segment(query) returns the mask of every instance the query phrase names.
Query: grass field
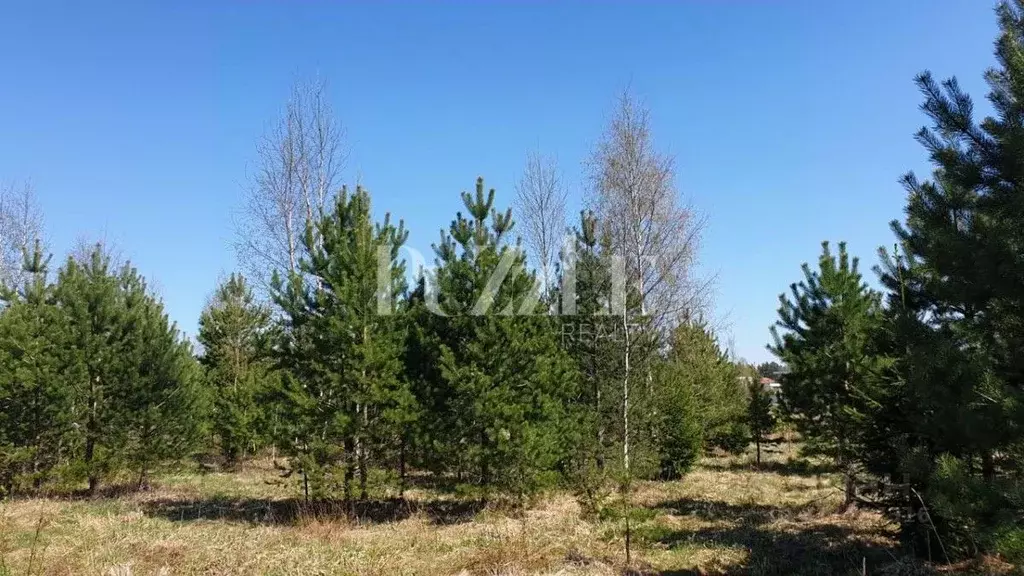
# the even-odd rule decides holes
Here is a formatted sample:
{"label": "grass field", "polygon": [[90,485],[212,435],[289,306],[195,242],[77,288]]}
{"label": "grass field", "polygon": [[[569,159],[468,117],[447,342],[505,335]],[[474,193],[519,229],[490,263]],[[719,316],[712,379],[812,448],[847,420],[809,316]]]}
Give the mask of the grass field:
{"label": "grass field", "polygon": [[[254,463],[241,472],[164,475],[149,492],[113,494],[93,499],[28,499],[0,504],[0,574],[95,574],[99,575],[246,574],[303,575],[326,574],[622,574],[624,566],[621,523],[582,520],[574,499],[568,494],[549,494],[520,517],[424,488],[414,490],[408,501],[380,500],[358,508],[356,518],[328,508],[304,509],[295,499],[294,486],[280,485],[270,461]],[[904,574],[929,573],[926,567],[910,563],[897,548],[890,525],[874,512],[837,512],[841,495],[832,475],[798,460],[791,444],[774,447],[761,471],[752,469],[750,456],[707,458],[681,482],[641,483],[634,501],[650,511],[650,518],[635,530],[634,570],[647,574],[861,574],[865,567],[868,573]]]}

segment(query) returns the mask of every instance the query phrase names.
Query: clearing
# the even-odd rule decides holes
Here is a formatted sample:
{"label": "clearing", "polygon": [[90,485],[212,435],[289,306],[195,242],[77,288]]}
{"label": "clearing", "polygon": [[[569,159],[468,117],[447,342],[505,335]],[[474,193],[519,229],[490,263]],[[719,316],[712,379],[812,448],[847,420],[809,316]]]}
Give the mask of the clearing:
{"label": "clearing", "polygon": [[[209,574],[380,574],[621,574],[624,559],[621,522],[583,521],[572,495],[558,492],[543,498],[520,519],[422,486],[410,492],[409,501],[381,500],[358,506],[356,520],[324,507],[304,511],[295,498],[295,485],[282,485],[269,459],[249,464],[242,473],[174,473],[157,477],[153,490],[87,499],[61,498],[19,500],[0,504],[0,574],[102,574],[106,575]],[[873,511],[838,512],[841,494],[833,474],[798,458],[792,444],[772,446],[760,471],[752,469],[752,455],[705,458],[682,482],[641,482],[634,502],[650,511],[650,518],[635,530],[634,562],[644,574],[861,574],[865,565],[869,573],[926,573],[903,558],[894,539],[894,527]]]}

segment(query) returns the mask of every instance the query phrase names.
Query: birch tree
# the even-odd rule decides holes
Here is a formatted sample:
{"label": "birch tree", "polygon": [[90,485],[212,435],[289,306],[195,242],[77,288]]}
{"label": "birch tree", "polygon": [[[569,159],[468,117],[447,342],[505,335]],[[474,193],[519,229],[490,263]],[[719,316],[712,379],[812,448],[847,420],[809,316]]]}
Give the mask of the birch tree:
{"label": "birch tree", "polygon": [[516,194],[514,208],[523,229],[523,239],[529,255],[539,273],[540,293],[547,297],[554,278],[554,267],[566,230],[566,218],[565,211],[567,192],[561,180],[555,158],[543,155],[538,150],[528,153],[524,170],[515,186]]}
{"label": "birch tree", "polygon": [[236,248],[241,264],[258,288],[265,291],[269,288],[272,271],[279,270],[287,274],[298,272],[298,263],[307,254],[302,239],[307,222],[314,222],[330,204],[338,186],[339,174],[348,156],[344,144],[344,131],[329,102],[325,82],[317,80],[296,85],[280,119],[256,144],[257,165],[249,180],[244,209],[236,224],[237,232]]}
{"label": "birch tree", "polygon": [[20,185],[11,183],[0,186],[0,281],[5,286],[13,288],[23,286],[31,277],[24,272],[23,264],[26,253],[32,249],[36,240],[41,240],[42,230],[42,212],[30,183],[26,182]]}
{"label": "birch tree", "polygon": [[708,283],[698,278],[695,272],[697,253],[704,224],[703,218],[682,201],[675,183],[675,161],[673,156],[658,149],[654,142],[649,111],[632,93],[626,92],[620,96],[615,114],[593,153],[588,166],[592,189],[591,202],[595,205],[601,224],[610,233],[613,251],[623,259],[627,290],[636,297],[639,315],[650,317],[659,329],[685,315],[691,315],[705,305],[708,294]]}
{"label": "birch tree", "polygon": [[[631,379],[635,370],[634,353],[641,337],[653,337],[655,332],[665,329],[681,317],[702,307],[707,293],[707,284],[699,281],[694,272],[703,220],[681,202],[675,183],[675,165],[673,156],[660,151],[654,144],[649,111],[628,91],[620,96],[614,116],[598,143],[588,164],[591,187],[591,203],[595,206],[601,226],[610,239],[611,250],[619,261],[621,278],[618,282],[620,294],[615,296],[614,311],[622,316],[623,378],[623,466],[629,469],[630,431],[629,427]],[[642,325],[646,334],[637,332]]]}
{"label": "birch tree", "polygon": [[628,498],[635,460],[633,449],[637,426],[634,418],[645,411],[638,410],[635,386],[638,372],[647,385],[641,391],[649,401],[654,395],[649,360],[657,348],[658,335],[678,319],[701,305],[708,287],[697,280],[694,270],[703,222],[695,213],[681,202],[675,184],[674,158],[655,147],[648,109],[631,93],[623,92],[612,119],[596,146],[588,163],[592,203],[598,215],[600,225],[611,241],[610,248],[617,262],[613,270],[613,313],[621,316],[622,376],[621,400],[622,490],[625,500],[627,564],[630,560],[630,510]]}

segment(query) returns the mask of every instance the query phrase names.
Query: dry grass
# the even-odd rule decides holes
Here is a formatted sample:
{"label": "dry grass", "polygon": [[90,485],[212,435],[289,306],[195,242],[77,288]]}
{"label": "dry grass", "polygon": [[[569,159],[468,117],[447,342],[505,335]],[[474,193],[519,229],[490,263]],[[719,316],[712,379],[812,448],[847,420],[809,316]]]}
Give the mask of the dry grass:
{"label": "dry grass", "polygon": [[[616,523],[583,521],[576,503],[566,494],[552,494],[519,518],[421,489],[409,502],[385,500],[357,509],[355,517],[333,508],[304,509],[292,499],[294,488],[267,483],[276,476],[268,463],[259,463],[240,473],[168,475],[160,478],[154,491],[89,500],[21,500],[0,505],[0,575],[45,574],[64,575],[297,574],[617,574],[622,573],[621,526]],[[791,449],[774,452],[762,472],[749,468],[749,458],[709,458],[682,482],[641,484],[634,500],[650,510],[652,518],[637,528],[636,559],[641,572],[660,574],[859,574],[865,561],[870,572],[897,565],[898,554],[891,533],[879,516],[867,512],[838,514],[839,492],[830,476],[794,463]]]}

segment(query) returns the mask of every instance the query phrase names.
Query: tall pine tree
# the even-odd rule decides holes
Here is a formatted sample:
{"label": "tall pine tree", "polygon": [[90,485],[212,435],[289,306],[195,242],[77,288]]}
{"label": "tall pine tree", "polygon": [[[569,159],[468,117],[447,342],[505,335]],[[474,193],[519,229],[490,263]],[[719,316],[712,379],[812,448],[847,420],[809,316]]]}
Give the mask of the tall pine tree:
{"label": "tall pine tree", "polygon": [[111,269],[110,258],[97,245],[83,263],[70,257],[60,271],[56,291],[57,302],[67,316],[68,347],[66,364],[67,374],[72,383],[74,403],[75,427],[79,436],[75,463],[80,475],[87,478],[91,494],[96,491],[102,477],[118,468],[124,438],[119,433],[123,431],[120,399],[125,397],[128,384],[124,381],[127,371],[124,365],[127,334],[127,315],[121,292],[121,278]]}
{"label": "tall pine tree", "polygon": [[616,403],[620,386],[621,356],[616,349],[617,336],[621,335],[620,319],[612,315],[612,266],[607,238],[601,239],[597,217],[590,211],[581,211],[579,224],[574,228],[574,244],[572,253],[564,254],[558,271],[560,279],[556,294],[561,300],[561,314],[557,317],[561,327],[561,344],[574,363],[580,381],[574,396],[570,398],[567,407],[570,424],[566,428],[566,456],[565,470],[588,512],[596,512],[607,492],[611,469],[608,462],[617,462],[615,429],[620,413]]}
{"label": "tall pine tree", "polygon": [[201,373],[189,342],[183,338],[175,324],[170,321],[160,301],[148,291],[145,282],[134,269],[126,267],[122,273],[128,324],[123,359],[123,389],[119,408],[122,413],[117,420],[126,463],[136,475],[139,488],[148,489],[150,473],[160,464],[193,455],[197,447],[206,417],[206,407],[201,391]]}
{"label": "tall pine tree", "polygon": [[343,188],[330,212],[309,223],[304,241],[309,257],[300,263],[301,274],[293,274],[286,284],[279,279],[274,282],[274,298],[285,314],[285,340],[279,348],[286,371],[284,394],[290,424],[283,429],[284,446],[293,456],[293,468],[302,472],[307,496],[326,496],[339,487],[348,500],[357,480],[360,498],[367,497],[370,465],[397,466],[395,449],[416,408],[401,363],[405,339],[403,318],[395,313],[393,299],[405,292],[405,269],[397,254],[407,235],[402,224],[393,225],[388,215],[377,225],[372,219],[369,193],[360,187],[351,195]]}
{"label": "tall pine tree", "polygon": [[190,348],[167,318],[160,303],[148,290],[144,281],[134,268],[125,265],[115,270],[102,247],[97,245],[83,262],[70,258],[60,270],[54,300],[65,316],[67,345],[62,358],[63,371],[70,383],[72,426],[75,431],[74,469],[88,481],[89,491],[94,493],[103,477],[128,469],[136,473],[139,484],[146,486],[148,473],[156,463],[189,454],[196,440],[198,426],[203,416],[196,380],[196,370]]}
{"label": "tall pine tree", "polygon": [[526,271],[524,253],[510,239],[513,223],[511,211],[499,212],[493,208],[495,190],[485,191],[482,179],[478,179],[475,192],[461,195],[469,217],[459,214],[436,246],[437,264],[431,288],[443,317],[433,323],[440,364],[440,379],[429,388],[428,404],[439,408],[447,428],[444,436],[435,440],[436,447],[457,455],[451,464],[460,477],[471,476],[486,498],[495,488],[520,501],[549,481],[561,457],[565,399],[573,394],[574,368],[558,344],[557,325],[549,317],[529,314],[538,297],[533,276]]}
{"label": "tall pine tree", "polygon": [[71,413],[71,400],[61,363],[65,326],[61,312],[55,304],[53,287],[48,278],[48,258],[44,257],[40,244],[36,242],[33,251],[26,253],[23,266],[25,282],[24,286],[9,290],[5,296],[5,307],[0,317],[0,497],[25,488],[39,489],[52,478],[55,468],[65,464],[71,447],[70,423]]}
{"label": "tall pine tree", "polygon": [[[991,534],[1015,525],[1020,535],[1019,506],[1010,495],[1020,489],[1011,478],[1020,468],[1024,413],[1024,289],[1024,124],[1024,1],[1006,0],[998,5],[999,34],[995,47],[996,65],[985,73],[993,115],[978,121],[972,100],[954,78],[938,83],[929,72],[916,78],[924,99],[922,109],[933,123],[916,134],[935,167],[932,179],[921,181],[912,172],[902,179],[907,193],[906,221],[892,223],[899,242],[895,253],[883,253],[882,280],[890,292],[889,316],[883,341],[896,361],[888,377],[890,401],[875,425],[871,448],[880,474],[905,480],[930,502],[932,517],[952,552],[971,552],[992,546]],[[913,522],[914,515],[903,525],[907,534],[932,536]]]}
{"label": "tall pine tree", "polygon": [[769,348],[791,369],[781,381],[785,408],[799,430],[814,447],[833,457],[846,476],[845,505],[854,504],[855,495],[856,455],[861,445],[860,431],[879,405],[878,379],[888,360],[875,351],[875,335],[881,319],[881,296],[867,286],[858,270],[858,259],[848,256],[845,243],[840,243],[838,254],[833,254],[828,243],[824,241],[817,271],[803,264],[804,280],[791,285],[791,295],[780,294],[779,322],[771,328],[775,344]]}

